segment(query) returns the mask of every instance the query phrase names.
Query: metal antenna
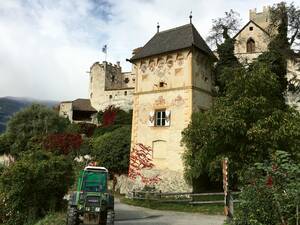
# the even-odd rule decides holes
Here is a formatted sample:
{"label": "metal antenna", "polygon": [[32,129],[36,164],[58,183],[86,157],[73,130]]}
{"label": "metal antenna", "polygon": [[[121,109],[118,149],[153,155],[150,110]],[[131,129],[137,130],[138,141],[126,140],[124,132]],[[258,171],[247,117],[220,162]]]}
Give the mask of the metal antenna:
{"label": "metal antenna", "polygon": [[190,17],[189,15],[190,23],[191,25],[192,23],[192,11],[190,11]]}
{"label": "metal antenna", "polygon": [[159,27],[160,29],[159,21],[157,24],[157,34],[159,31]]}

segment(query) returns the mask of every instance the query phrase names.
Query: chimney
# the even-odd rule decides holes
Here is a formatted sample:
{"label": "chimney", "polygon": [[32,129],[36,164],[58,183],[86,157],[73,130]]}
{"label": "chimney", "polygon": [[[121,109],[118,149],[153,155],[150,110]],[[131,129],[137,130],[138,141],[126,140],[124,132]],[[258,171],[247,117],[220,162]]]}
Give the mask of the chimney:
{"label": "chimney", "polygon": [[116,62],[118,67],[120,67],[120,61],[118,61]]}

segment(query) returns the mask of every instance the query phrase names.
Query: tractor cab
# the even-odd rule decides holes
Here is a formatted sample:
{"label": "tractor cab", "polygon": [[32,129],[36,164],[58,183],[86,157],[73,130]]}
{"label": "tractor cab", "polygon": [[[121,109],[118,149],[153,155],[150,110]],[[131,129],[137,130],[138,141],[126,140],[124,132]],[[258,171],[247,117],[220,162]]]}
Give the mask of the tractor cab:
{"label": "tractor cab", "polygon": [[114,211],[114,199],[112,195],[108,192],[107,184],[108,180],[108,171],[105,167],[87,166],[80,173],[77,184],[77,191],[73,193],[72,197],[69,204],[69,213],[77,215],[68,216],[68,221],[67,225],[76,225],[82,222],[85,224],[113,224]]}

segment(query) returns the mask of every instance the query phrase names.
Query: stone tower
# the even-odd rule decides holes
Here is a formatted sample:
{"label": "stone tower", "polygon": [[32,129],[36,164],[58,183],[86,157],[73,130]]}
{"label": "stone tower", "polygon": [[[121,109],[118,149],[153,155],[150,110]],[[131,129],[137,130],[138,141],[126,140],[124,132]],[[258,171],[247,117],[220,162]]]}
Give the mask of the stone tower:
{"label": "stone tower", "polygon": [[235,47],[234,51],[236,56],[243,62],[245,61],[250,62],[268,49],[268,45],[270,41],[270,35],[268,31],[268,27],[270,22],[270,7],[264,6],[262,12],[259,12],[255,9],[249,11],[249,22],[234,36],[235,42]]}
{"label": "stone tower", "polygon": [[267,30],[268,26],[270,22],[270,7],[268,6],[264,6],[262,12],[257,12],[256,8],[249,11],[249,19],[257,24],[262,28],[266,30]]}
{"label": "stone tower", "polygon": [[[159,190],[166,191],[189,191],[190,187],[184,183],[182,155],[184,148],[180,143],[181,139],[181,132],[188,126],[193,112],[201,110],[206,110],[211,106],[212,100],[212,67],[215,57],[192,23],[176,28],[156,33],[148,43],[142,48],[135,52],[134,56],[130,60],[133,65],[133,73],[136,74],[136,80],[133,109],[132,136],[131,147],[132,151],[137,148],[146,147],[151,150],[151,159],[154,164],[153,168],[140,171],[142,175],[134,181],[134,187],[146,185],[145,180],[150,180],[154,177],[158,177],[159,181],[155,184]],[[131,158],[130,166],[131,169],[135,159]]]}
{"label": "stone tower", "polygon": [[130,110],[132,107],[132,96],[134,87],[135,77],[132,73],[123,73],[119,62],[115,65],[108,63],[105,61],[102,63],[96,62],[91,66],[90,71],[90,76],[89,93],[92,106],[98,111],[103,110],[110,105],[116,106],[125,110]]}

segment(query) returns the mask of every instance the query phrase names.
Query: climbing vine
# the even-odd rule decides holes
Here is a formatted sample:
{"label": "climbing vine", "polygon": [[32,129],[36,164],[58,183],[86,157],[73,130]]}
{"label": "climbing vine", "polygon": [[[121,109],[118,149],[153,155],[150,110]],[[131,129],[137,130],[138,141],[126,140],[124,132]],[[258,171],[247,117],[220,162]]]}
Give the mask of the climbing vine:
{"label": "climbing vine", "polygon": [[132,149],[130,157],[129,176],[130,179],[134,180],[138,177],[140,177],[143,183],[147,185],[156,184],[160,179],[158,175],[151,177],[147,177],[142,174],[142,170],[145,169],[150,169],[154,167],[151,156],[153,151],[151,147],[138,143]]}

